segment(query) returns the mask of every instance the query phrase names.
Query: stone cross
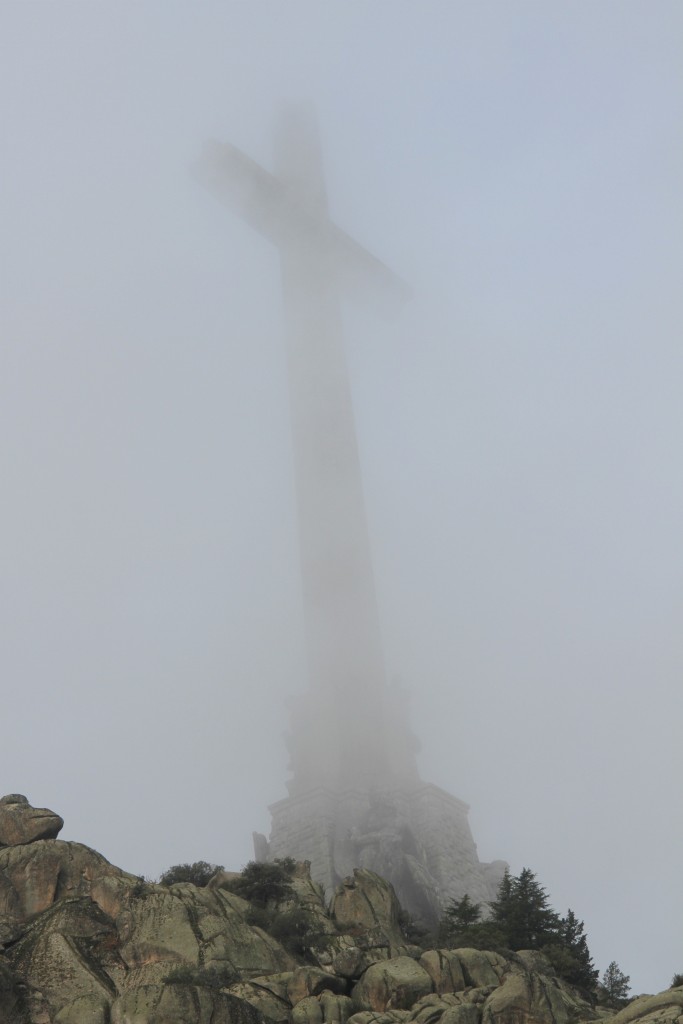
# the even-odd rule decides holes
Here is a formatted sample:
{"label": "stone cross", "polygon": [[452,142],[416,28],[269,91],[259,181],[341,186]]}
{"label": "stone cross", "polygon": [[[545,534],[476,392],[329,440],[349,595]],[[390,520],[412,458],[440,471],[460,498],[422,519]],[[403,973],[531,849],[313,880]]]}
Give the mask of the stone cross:
{"label": "stone cross", "polygon": [[287,362],[307,650],[312,691],[308,699],[309,722],[299,715],[298,732],[317,731],[317,743],[293,735],[292,746],[295,789],[322,783],[339,784],[342,775],[355,784],[385,771],[381,724],[385,681],[378,615],[349,380],[346,367],[340,309],[340,290],[359,285],[398,303],[407,298],[408,288],[388,269],[329,219],[320,146],[314,118],[302,109],[291,109],[281,117],[274,149],[274,174],[231,145],[214,143],[207,148],[197,170],[203,182],[222,201],[278,247],[281,263],[286,325]]}

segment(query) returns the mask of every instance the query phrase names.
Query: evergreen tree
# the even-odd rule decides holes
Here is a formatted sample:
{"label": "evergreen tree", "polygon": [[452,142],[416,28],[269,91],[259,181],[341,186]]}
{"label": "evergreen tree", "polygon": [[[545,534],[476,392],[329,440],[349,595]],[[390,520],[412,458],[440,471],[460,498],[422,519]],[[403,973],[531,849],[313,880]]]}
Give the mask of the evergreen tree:
{"label": "evergreen tree", "polygon": [[558,940],[560,929],[560,919],[556,913],[549,905],[549,897],[530,869],[524,868],[518,877],[510,876],[507,871],[500,885],[496,900],[491,904],[492,920],[505,936],[507,947],[513,950],[528,949],[538,950]]}
{"label": "evergreen tree", "polygon": [[630,977],[622,972],[616,962],[612,961],[604,973],[599,988],[600,1002],[607,1006],[617,1009],[627,1004],[630,987]]}
{"label": "evergreen tree", "polygon": [[499,885],[496,898],[489,906],[489,916],[482,920],[483,908],[466,896],[449,904],[441,923],[439,939],[452,948],[469,947],[498,951],[537,950],[547,956],[559,976],[582,991],[589,998],[594,997],[598,976],[589,951],[583,923],[570,908],[562,919],[549,904],[548,894],[530,869],[524,868],[517,877],[506,871]]}
{"label": "evergreen tree", "polygon": [[467,893],[460,901],[452,900],[445,912],[446,923],[451,930],[456,933],[461,932],[469,926],[474,924],[480,920],[482,907],[480,903],[474,903],[470,898],[468,894]]}
{"label": "evergreen tree", "polygon": [[504,937],[496,925],[489,921],[481,921],[482,905],[473,902],[467,894],[460,900],[451,902],[445,912],[439,928],[439,942],[452,948],[496,949],[504,945]]}
{"label": "evergreen tree", "polygon": [[583,922],[579,920],[570,908],[566,916],[560,920],[557,941],[545,947],[543,951],[562,978],[588,995],[594,992],[599,973],[594,966],[588,947]]}

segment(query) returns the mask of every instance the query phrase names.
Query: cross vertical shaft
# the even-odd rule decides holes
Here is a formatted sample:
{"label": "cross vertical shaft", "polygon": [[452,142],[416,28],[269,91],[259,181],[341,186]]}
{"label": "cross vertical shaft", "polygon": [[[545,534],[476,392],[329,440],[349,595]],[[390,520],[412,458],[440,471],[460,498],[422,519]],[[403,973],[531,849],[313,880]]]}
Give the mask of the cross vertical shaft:
{"label": "cross vertical shaft", "polygon": [[[349,380],[344,350],[339,288],[350,276],[386,290],[403,291],[403,287],[390,271],[329,221],[320,143],[314,119],[299,109],[289,110],[281,120],[275,143],[273,176],[231,146],[215,147],[201,169],[203,179],[250,223],[278,245],[281,261],[286,327],[287,366],[295,475],[304,612],[311,693],[291,744],[294,775],[289,791],[304,790],[312,785],[373,785],[391,772],[381,732],[385,680],[378,613]],[[317,724],[315,730],[307,729],[306,714]],[[316,731],[318,740],[304,734]]]}

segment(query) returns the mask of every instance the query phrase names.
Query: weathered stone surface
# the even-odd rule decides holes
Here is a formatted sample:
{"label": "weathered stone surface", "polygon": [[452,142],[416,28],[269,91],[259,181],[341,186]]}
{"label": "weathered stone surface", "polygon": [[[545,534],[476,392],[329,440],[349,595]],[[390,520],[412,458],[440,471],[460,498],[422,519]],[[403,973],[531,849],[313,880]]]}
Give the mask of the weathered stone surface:
{"label": "weathered stone surface", "polygon": [[292,909],[295,907],[303,909],[308,913],[313,929],[321,935],[335,934],[336,929],[328,914],[323,887],[316,882],[311,877],[309,862],[297,863],[293,874],[289,881],[294,894],[292,900],[282,906],[282,910]]}
{"label": "weathered stone surface", "polygon": [[74,999],[57,1012],[53,1019],[56,1024],[110,1024],[110,1003],[102,1000],[101,996],[94,994],[87,994]]}
{"label": "weathered stone surface", "polygon": [[288,996],[288,986],[295,972],[293,971],[284,972],[254,977],[251,980],[251,984],[265,989],[282,1001],[288,1006],[291,1005]]}
{"label": "weathered stone surface", "polygon": [[115,987],[106,969],[116,965],[118,958],[115,952],[116,934],[113,922],[86,898],[62,900],[34,919],[26,929],[21,939],[7,951],[7,958],[15,972],[28,987],[27,999],[30,1019],[39,1020],[43,1014],[49,1019],[69,1020],[74,1016],[73,1004],[78,1002],[83,1013],[87,1004],[89,1016],[83,1018],[97,1020],[105,1014],[115,993]]}
{"label": "weathered stone surface", "polygon": [[[27,986],[31,1020],[75,1022],[105,1018],[111,1002],[128,990],[146,989],[150,1000],[174,967],[185,965],[217,968],[237,980],[259,975],[273,976],[298,966],[273,937],[247,923],[249,903],[221,889],[200,889],[187,883],[168,887],[147,883],[110,865],[103,857],[86,847],[57,840],[48,840],[0,850],[0,910],[15,932],[7,957],[18,978]],[[278,1019],[286,1020],[290,1002],[284,998]]]}
{"label": "weathered stone surface", "polygon": [[353,1005],[359,1010],[373,1010],[380,1013],[388,1009],[409,1009],[417,1000],[432,991],[432,981],[425,969],[414,960],[408,957],[397,957],[384,962],[375,964],[368,968],[352,991]]}
{"label": "weathered stone surface", "polygon": [[[399,944],[398,909],[392,887],[372,873],[361,869],[338,890],[331,919],[305,866],[297,873],[298,886],[287,907],[311,906],[311,913],[328,922],[329,933],[321,927],[319,958],[326,957],[325,966],[301,965],[267,932],[248,924],[253,910],[249,903],[216,884],[202,889],[186,882],[168,887],[146,882],[118,869],[89,848],[53,839],[0,849],[0,961],[0,1024],[263,1024],[511,1024],[571,1024],[612,1017],[614,1024],[683,1024],[683,987],[639,999],[615,1015],[593,1009],[559,978],[541,953],[529,951],[501,955],[472,949],[432,950],[410,957],[395,951],[411,948]],[[189,968],[177,980],[167,980],[175,967]]]}
{"label": "weathered stone surface", "polygon": [[642,1024],[672,1024],[683,1019],[683,985],[665,991],[656,995],[645,995],[637,998],[612,1018],[613,1024],[630,1024],[635,1020]]}
{"label": "weathered stone surface", "polygon": [[113,1003],[111,1011],[111,1024],[262,1024],[263,1019],[256,1009],[245,1002],[227,993],[211,991],[197,986],[172,984],[143,986],[124,993]]}
{"label": "weathered stone surface", "polygon": [[436,1024],[440,1019],[446,1010],[452,1007],[453,1003],[453,993],[442,994],[432,993],[423,997],[414,1003],[411,1009],[411,1020],[416,1022],[416,1024]]}
{"label": "weathered stone surface", "polygon": [[440,1018],[440,1024],[478,1024],[481,1018],[481,1008],[475,1003],[463,1003],[446,1009]]}
{"label": "weathered stone surface", "polygon": [[399,916],[401,908],[393,888],[386,880],[366,869],[355,869],[352,876],[347,877],[335,891],[330,910],[330,916],[340,930],[355,933],[363,932],[369,935],[376,933],[385,940],[386,945],[396,947],[405,946],[405,941],[399,925]]}
{"label": "weathered stone surface", "polygon": [[[128,969],[141,967],[150,962],[166,961],[170,966],[179,963],[203,963],[206,967],[230,965],[236,977],[248,978],[292,969],[296,964],[277,941],[260,929],[247,924],[249,905],[243,900],[224,890],[199,889],[188,882],[169,886],[148,886],[148,893],[141,898],[124,898],[114,914],[120,941],[121,956]],[[110,883],[104,886],[104,905],[112,906],[112,887]],[[96,887],[92,897],[98,899],[102,887]]]}
{"label": "weathered stone surface", "polygon": [[48,908],[58,899],[89,895],[92,883],[107,876],[125,878],[135,882],[134,877],[111,865],[103,856],[84,845],[56,840],[42,840],[26,845],[0,849],[0,918],[5,917],[14,922],[22,922]]}
{"label": "weathered stone surface", "polygon": [[372,933],[350,935],[346,934],[335,934],[325,935],[311,944],[311,953],[320,967],[331,970],[334,974],[346,979],[357,980],[366,969],[373,964],[390,959],[392,955],[404,955],[408,947],[391,945],[386,936],[377,929],[373,929]]}
{"label": "weathered stone surface", "polygon": [[339,994],[329,991],[325,991],[320,994],[319,999],[323,1015],[323,1020],[324,1024],[345,1024],[353,1012],[353,1004],[352,999],[348,996]]}
{"label": "weathered stone surface", "polygon": [[291,1018],[292,1024],[322,1024],[323,1020],[323,1012],[319,1000],[313,996],[308,996],[297,1003],[291,1012]]}
{"label": "weathered stone surface", "polygon": [[5,1024],[21,1024],[21,1006],[22,1002],[18,979],[7,964],[0,959],[0,1020]]}
{"label": "weathered stone surface", "polygon": [[327,990],[331,993],[341,995],[346,993],[346,984],[344,979],[316,967],[301,967],[292,972],[287,985],[287,996],[292,1006],[296,1006],[301,1000],[309,996],[316,996]]}
{"label": "weathered stone surface", "polygon": [[25,796],[18,794],[11,794],[0,798],[0,847],[28,844],[38,840],[55,838],[63,826],[63,819],[48,809],[32,807]]}
{"label": "weathered stone surface", "polygon": [[[525,967],[523,958],[517,958],[515,962],[509,963],[501,984],[492,991],[485,1002],[482,1013],[482,1024],[536,1024],[541,1021],[550,1024],[569,1024],[577,1020],[597,1020],[598,1014],[566,985],[554,976],[554,971],[546,960],[547,973],[540,974]],[[540,964],[539,954],[534,954],[536,965]]]}
{"label": "weathered stone surface", "polygon": [[466,985],[474,987],[496,986],[502,977],[506,966],[506,962],[503,957],[495,953],[468,948],[463,948],[455,951],[461,966]]}
{"label": "weathered stone surface", "polygon": [[285,1022],[289,1020],[291,1007],[287,999],[279,995],[268,985],[259,983],[264,979],[255,979],[249,982],[238,982],[230,986],[228,990],[230,994],[249,1003],[254,1008],[268,1021]]}
{"label": "weathered stone surface", "polygon": [[411,1012],[408,1010],[389,1010],[381,1014],[376,1013],[373,1011],[361,1011],[354,1014],[349,1018],[347,1024],[401,1024],[411,1019]]}
{"label": "weathered stone surface", "polygon": [[463,969],[457,952],[443,949],[426,951],[420,958],[419,962],[429,975],[432,981],[435,992],[439,994],[459,992],[465,989],[466,985]]}

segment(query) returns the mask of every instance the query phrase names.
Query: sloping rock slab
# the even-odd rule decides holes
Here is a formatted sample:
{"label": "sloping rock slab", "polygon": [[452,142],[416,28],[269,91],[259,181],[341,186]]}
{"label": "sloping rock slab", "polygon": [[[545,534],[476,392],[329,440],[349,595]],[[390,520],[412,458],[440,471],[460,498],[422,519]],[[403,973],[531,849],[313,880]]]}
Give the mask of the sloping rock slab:
{"label": "sloping rock slab", "polygon": [[169,984],[145,986],[126,992],[115,1001],[111,1010],[111,1024],[262,1024],[263,1018],[252,1006],[229,994],[190,985]]}
{"label": "sloping rock slab", "polygon": [[354,869],[353,875],[346,878],[336,889],[330,909],[330,916],[340,931],[380,933],[387,945],[396,946],[406,945],[399,924],[400,906],[394,890],[390,883],[373,872],[365,869]]}
{"label": "sloping rock slab", "polygon": [[482,1024],[571,1024],[578,1020],[593,1020],[598,1016],[593,1009],[557,978],[525,970],[520,965],[512,965],[501,985],[490,994],[483,1007]]}
{"label": "sloping rock slab", "polygon": [[683,1019],[683,987],[679,986],[665,991],[656,995],[648,995],[637,998],[613,1017],[611,1024],[630,1024],[636,1020],[640,1024],[665,1024]]}
{"label": "sloping rock slab", "polygon": [[460,959],[456,951],[440,949],[427,951],[419,958],[419,963],[427,972],[432,980],[434,991],[439,994],[462,992],[467,986]]}
{"label": "sloping rock slab", "polygon": [[0,916],[18,922],[23,922],[46,909],[59,899],[89,895],[92,883],[105,876],[124,877],[134,881],[132,876],[111,865],[102,855],[84,845],[55,839],[35,841],[28,845],[0,848]]}

